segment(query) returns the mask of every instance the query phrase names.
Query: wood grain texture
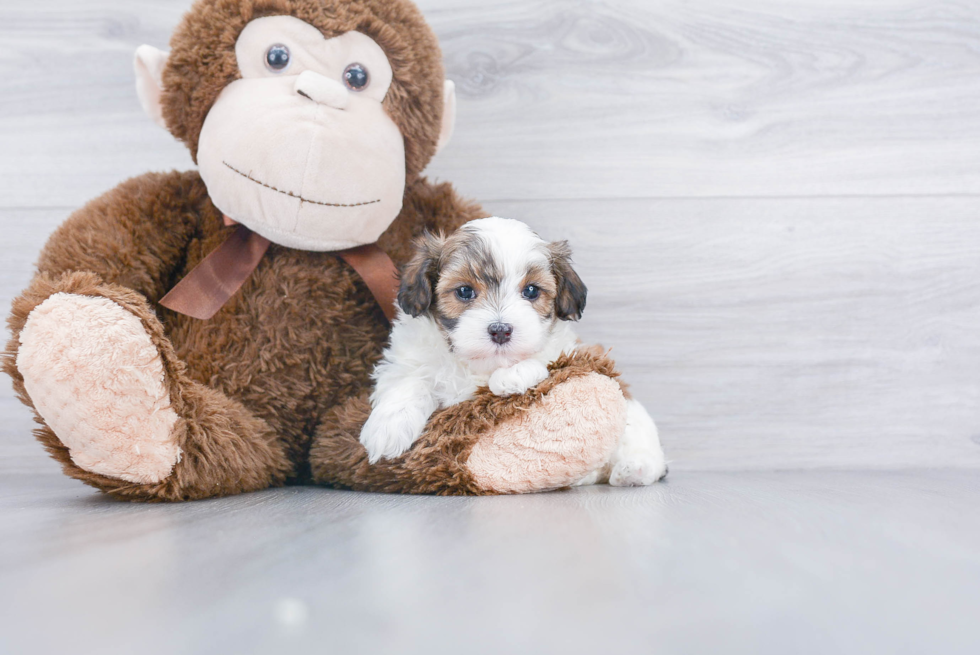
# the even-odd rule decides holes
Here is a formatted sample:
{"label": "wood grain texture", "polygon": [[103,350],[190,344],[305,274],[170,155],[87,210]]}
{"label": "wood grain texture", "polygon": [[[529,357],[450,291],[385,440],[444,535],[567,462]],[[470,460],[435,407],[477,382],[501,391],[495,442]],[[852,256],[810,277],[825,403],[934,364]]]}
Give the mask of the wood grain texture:
{"label": "wood grain texture", "polygon": [[[460,115],[455,139],[429,170],[498,213],[526,220],[549,238],[569,238],[591,293],[581,335],[608,345],[660,425],[673,472],[666,484],[636,491],[598,487],[545,495],[479,499],[399,497],[299,487],[175,507],[116,503],[59,474],[29,434],[33,422],[3,381],[0,388],[0,652],[100,653],[467,652],[847,653],[976,653],[980,546],[980,154],[980,4],[972,0],[726,0],[534,0],[420,0],[442,41],[449,74],[460,87]],[[133,174],[191,166],[185,150],[141,115],[133,88],[131,54],[142,42],[162,47],[190,0],[38,0],[0,5],[0,309],[25,286],[42,243],[70,211]],[[929,467],[943,471],[868,471]],[[745,469],[816,469],[776,473]]]}
{"label": "wood grain texture", "polygon": [[[422,0],[421,5],[442,40],[449,76],[459,83],[460,113],[455,139],[429,170],[434,176],[455,181],[465,193],[481,199],[761,196],[848,194],[980,194],[980,7],[974,1],[874,0],[827,2],[618,0],[614,2],[493,0],[476,4],[453,0]],[[73,4],[63,0],[38,0],[29,4],[3,3],[0,14],[0,207],[76,206],[123,179],[148,170],[190,167],[184,149],[142,116],[136,100],[130,62],[134,49],[143,42],[164,47],[188,0],[99,0]]]}
{"label": "wood grain texture", "polygon": [[980,648],[976,591],[980,584],[980,483],[974,472],[909,472],[674,473],[666,484],[638,490],[601,487],[541,495],[474,499],[407,497],[295,488],[185,505],[149,506],[115,502],[60,477],[0,476],[0,651],[5,653],[156,654],[321,652],[422,654],[463,653],[725,653],[737,655],[912,653],[975,654]]}
{"label": "wood grain texture", "polygon": [[[634,390],[658,422],[673,470],[718,469],[980,467],[980,256],[980,200],[970,198],[756,199],[502,202],[487,204],[487,210],[527,221],[548,238],[568,238],[573,246],[578,269],[591,290],[589,306],[579,329],[583,339],[610,347]],[[10,256],[0,266],[3,305],[23,286],[44,232],[61,220],[59,211],[0,212],[0,221],[20,224]],[[6,452],[20,469],[51,470],[27,435],[29,419],[4,385],[0,398],[6,420],[0,454]]]}
{"label": "wood grain texture", "polygon": [[[33,273],[35,261],[48,236],[68,215],[68,210],[32,209],[0,210],[0,228],[4,237],[0,241],[0,310],[3,314],[0,342],[4,348],[9,337],[6,320],[10,312],[11,301],[27,286]],[[32,436],[34,425],[31,412],[15,398],[10,378],[0,373],[0,477],[19,472],[51,472],[59,470],[59,466],[47,457],[39,443]]]}
{"label": "wood grain texture", "polygon": [[980,240],[980,200],[968,198],[566,201],[491,203],[487,209],[535,224],[547,238],[569,238],[590,296],[580,333],[585,340],[610,346],[634,391],[658,421],[672,469],[980,466]]}
{"label": "wood grain texture", "polygon": [[[887,0],[769,2],[565,1],[464,3],[459,0],[422,0],[421,5],[442,39],[449,75],[458,82],[461,102],[456,139],[430,169],[497,213],[526,219],[551,238],[570,238],[592,291],[582,336],[610,345],[640,396],[658,419],[675,470],[754,468],[980,466],[980,288],[980,222],[980,7],[974,2]],[[141,42],[164,46],[187,0],[41,1],[0,6],[0,305],[23,289],[43,239],[71,210],[126,178],[149,170],[191,167],[184,149],[142,116],[133,89],[131,54]],[[28,434],[32,422],[4,383],[0,388],[0,455],[14,471],[52,469]]]}
{"label": "wood grain texture", "polygon": [[458,3],[444,2],[429,14],[443,42],[450,77],[460,81],[462,133],[433,170],[485,199],[640,197],[801,196],[836,194],[980,193],[980,38],[980,6],[975,2],[924,2],[863,0],[855,2],[777,2],[766,0],[700,2],[632,0],[605,2],[557,1],[479,4],[462,11]]}

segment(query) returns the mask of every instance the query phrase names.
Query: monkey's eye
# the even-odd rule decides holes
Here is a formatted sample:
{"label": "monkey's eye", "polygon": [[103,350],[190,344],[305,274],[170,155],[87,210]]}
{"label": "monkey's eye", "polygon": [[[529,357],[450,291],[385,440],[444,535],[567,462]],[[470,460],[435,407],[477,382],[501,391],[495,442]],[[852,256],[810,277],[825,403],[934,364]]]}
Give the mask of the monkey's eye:
{"label": "monkey's eye", "polygon": [[476,291],[471,287],[467,286],[463,286],[455,289],[455,294],[459,300],[464,301],[470,301],[476,298]]}
{"label": "monkey's eye", "polygon": [[281,44],[277,44],[270,47],[266,53],[266,64],[269,69],[274,72],[281,72],[289,66],[290,62],[290,53],[288,47]]}
{"label": "monkey's eye", "polygon": [[540,288],[532,284],[525,287],[522,292],[522,297],[528,300],[532,301],[536,299],[540,296]]}
{"label": "monkey's eye", "polygon": [[370,81],[369,73],[363,65],[355,63],[348,66],[345,70],[343,76],[346,86],[352,90],[357,91],[362,91],[366,89]]}

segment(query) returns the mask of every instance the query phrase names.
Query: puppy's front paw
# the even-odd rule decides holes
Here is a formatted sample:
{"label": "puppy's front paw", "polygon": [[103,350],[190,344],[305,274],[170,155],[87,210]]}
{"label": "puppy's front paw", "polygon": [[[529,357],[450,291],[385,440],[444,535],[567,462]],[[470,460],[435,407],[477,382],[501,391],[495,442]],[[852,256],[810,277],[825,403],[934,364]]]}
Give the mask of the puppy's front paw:
{"label": "puppy's front paw", "polygon": [[546,365],[536,360],[525,360],[511,367],[499,369],[491,375],[488,385],[492,393],[498,396],[507,396],[525,393],[528,389],[532,388],[547,378],[549,373]]}
{"label": "puppy's front paw", "polygon": [[428,417],[413,409],[394,410],[379,407],[372,411],[360,434],[360,441],[367,451],[370,464],[375,463],[381,459],[397,457],[407,451],[422,434]]}

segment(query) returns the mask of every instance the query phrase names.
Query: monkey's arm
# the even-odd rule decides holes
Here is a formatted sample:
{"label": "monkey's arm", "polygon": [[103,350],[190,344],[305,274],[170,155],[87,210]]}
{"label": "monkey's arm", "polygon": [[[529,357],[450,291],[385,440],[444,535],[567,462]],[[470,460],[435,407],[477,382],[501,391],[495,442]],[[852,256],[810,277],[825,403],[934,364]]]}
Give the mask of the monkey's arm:
{"label": "monkey's arm", "polygon": [[192,240],[221,230],[221,214],[210,202],[205,188],[197,173],[149,174],[129,180],[77,211],[54,232],[42,252],[38,264],[38,273],[55,280],[68,271],[96,273],[103,283],[117,285],[143,294],[152,303],[164,295],[173,285],[187,264],[188,247]]}
{"label": "monkey's arm", "polygon": [[608,460],[626,426],[628,402],[613,363],[600,348],[583,348],[572,354],[564,354],[549,367],[551,375],[538,386],[520,395],[500,397],[482,388],[473,399],[434,413],[423,436],[403,455],[371,464],[358,436],[372,409],[365,393],[331,409],[318,429],[309,455],[315,483],[375,492],[451,495],[481,495],[540,491],[572,485],[601,467]]}

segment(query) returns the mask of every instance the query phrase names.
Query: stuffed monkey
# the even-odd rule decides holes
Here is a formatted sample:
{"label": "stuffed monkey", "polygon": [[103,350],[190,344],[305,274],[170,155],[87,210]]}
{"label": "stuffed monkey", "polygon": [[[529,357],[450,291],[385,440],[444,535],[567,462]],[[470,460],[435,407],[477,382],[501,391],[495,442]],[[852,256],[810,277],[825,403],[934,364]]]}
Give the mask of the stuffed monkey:
{"label": "stuffed monkey", "polygon": [[373,368],[387,339],[386,300],[377,291],[378,267],[360,270],[352,253],[365,246],[400,265],[410,258],[412,239],[424,229],[447,232],[486,213],[445,184],[431,185],[420,173],[452,133],[456,109],[453,84],[445,80],[437,40],[409,0],[198,0],[177,28],[168,54],[144,45],[136,55],[137,90],[145,111],[188,147],[198,171],[147,174],[128,181],[74,213],[48,240],[29,288],[15,301],[9,324],[13,335],[2,362],[20,397],[36,413],[36,436],[69,475],[117,497],[139,500],[195,500],[298,482],[402,493],[477,494],[529,492],[571,485],[603,466],[626,422],[626,401],[611,361],[589,349],[554,363],[549,380],[520,397],[496,398],[487,392],[433,416],[423,438],[404,456],[370,465],[358,440]]}

